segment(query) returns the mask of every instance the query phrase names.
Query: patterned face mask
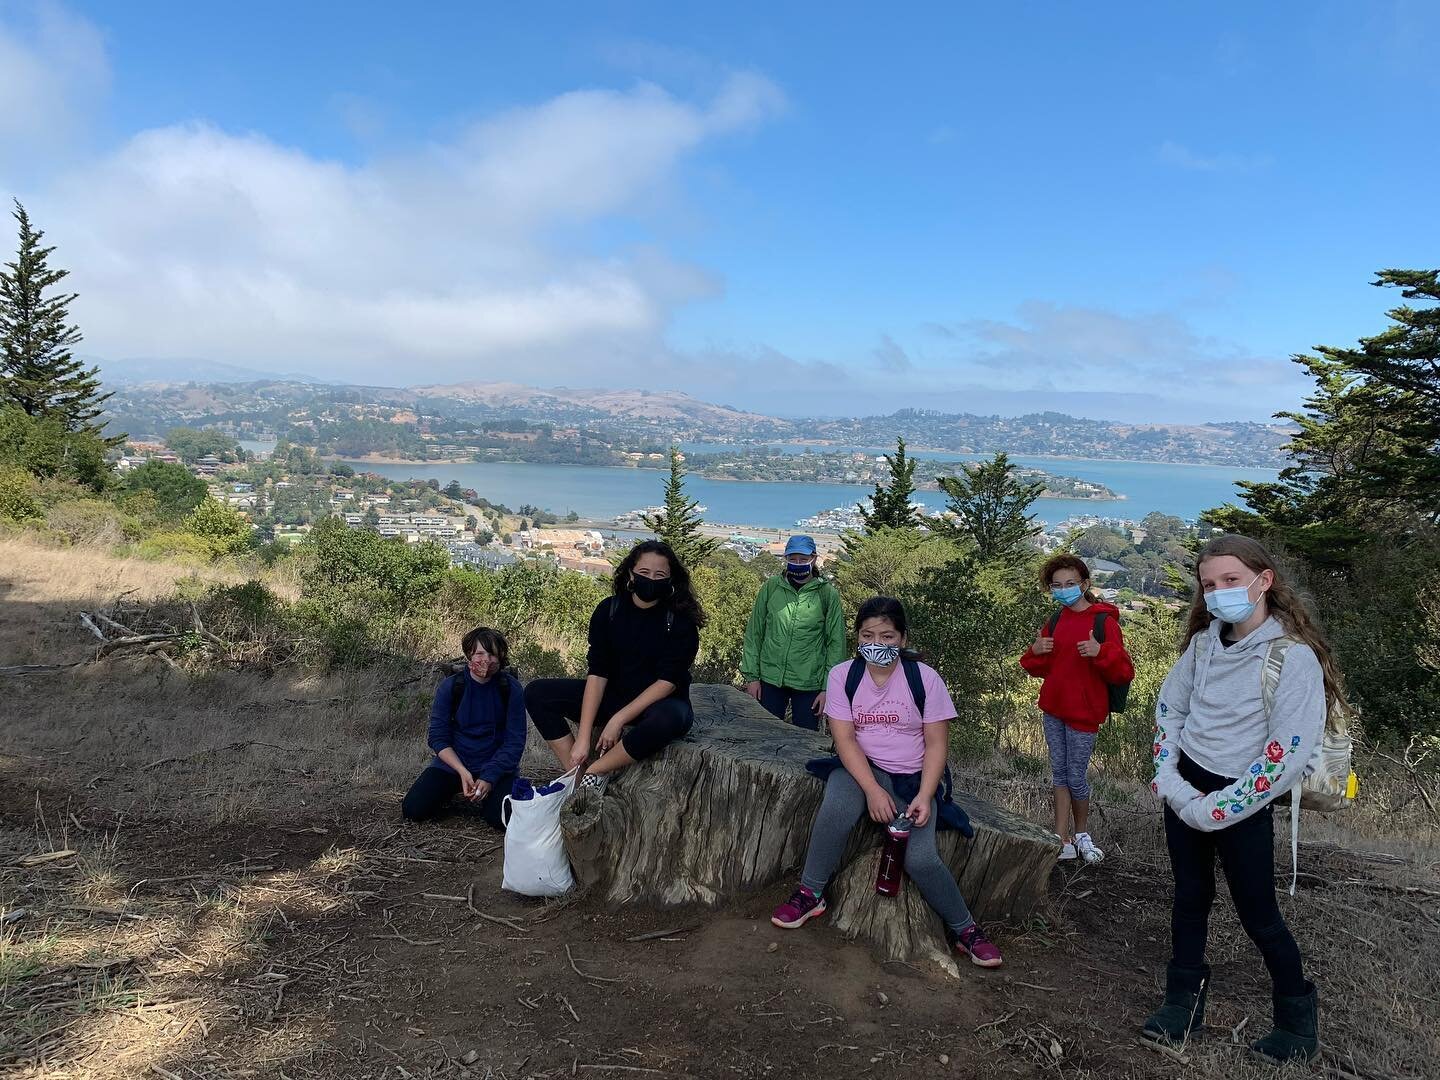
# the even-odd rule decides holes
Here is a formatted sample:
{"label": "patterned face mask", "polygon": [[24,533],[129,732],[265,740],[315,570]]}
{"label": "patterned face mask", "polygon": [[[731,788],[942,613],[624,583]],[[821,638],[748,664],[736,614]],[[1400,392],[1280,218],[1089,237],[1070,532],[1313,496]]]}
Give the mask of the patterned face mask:
{"label": "patterned face mask", "polygon": [[874,643],[866,643],[859,647],[859,655],[868,662],[878,666],[887,667],[893,665],[898,659],[901,651],[899,646]]}

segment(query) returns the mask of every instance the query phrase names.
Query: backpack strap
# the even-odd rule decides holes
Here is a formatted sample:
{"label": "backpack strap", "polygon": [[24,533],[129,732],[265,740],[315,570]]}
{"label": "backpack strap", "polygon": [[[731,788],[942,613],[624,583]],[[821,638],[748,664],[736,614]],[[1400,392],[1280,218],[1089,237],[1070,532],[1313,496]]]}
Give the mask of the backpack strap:
{"label": "backpack strap", "polygon": [[1273,639],[1268,645],[1262,666],[1261,679],[1262,704],[1267,723],[1272,715],[1283,669],[1285,657],[1294,641],[1288,638]]}
{"label": "backpack strap", "polygon": [[1057,625],[1062,613],[1063,609],[1056,611],[1046,623],[1044,631],[1045,636],[1053,637]]}
{"label": "backpack strap", "polygon": [[848,701],[853,712],[854,697],[865,671],[865,661],[857,656],[851,663],[846,675],[845,684],[845,689]]}
{"label": "backpack strap", "polygon": [[[923,719],[926,694],[919,665],[913,658],[902,656],[900,662],[917,709]],[[855,694],[865,673],[865,660],[857,657],[851,663],[846,675],[845,684],[846,695],[852,710]]]}
{"label": "backpack strap", "polygon": [[901,656],[901,663],[918,713],[923,721],[926,697],[922,674],[918,662],[911,657]]}
{"label": "backpack strap", "polygon": [[[1262,665],[1261,678],[1262,704],[1267,725],[1271,719],[1282,674],[1285,657],[1291,645],[1295,643],[1292,639],[1281,637],[1268,643]],[[1292,877],[1288,894],[1294,897],[1298,879],[1298,844],[1302,795],[1301,790],[1303,777],[1290,788],[1290,842],[1292,861]]]}
{"label": "backpack strap", "polygon": [[449,714],[452,727],[456,720],[460,706],[464,696],[466,679],[464,670],[451,677],[451,689]]}
{"label": "backpack strap", "polygon": [[1108,612],[1100,611],[1095,614],[1094,618],[1092,634],[1097,642],[1103,643],[1105,640],[1105,626],[1108,616]]}

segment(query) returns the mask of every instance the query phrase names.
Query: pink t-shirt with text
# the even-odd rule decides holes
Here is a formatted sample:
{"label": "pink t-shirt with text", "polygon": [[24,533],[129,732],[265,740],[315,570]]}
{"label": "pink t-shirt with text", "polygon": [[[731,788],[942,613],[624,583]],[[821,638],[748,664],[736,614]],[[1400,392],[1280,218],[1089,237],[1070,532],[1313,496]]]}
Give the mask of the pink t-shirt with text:
{"label": "pink t-shirt with text", "polygon": [[883,688],[876,686],[867,667],[855,692],[853,704],[846,698],[845,683],[852,661],[847,661],[830,669],[826,692],[826,713],[829,718],[854,722],[858,745],[873,764],[890,773],[906,774],[921,771],[924,758],[923,725],[952,719],[958,716],[944,682],[934,669],[922,663],[918,664],[925,693],[925,715],[920,716],[902,666],[898,662]]}

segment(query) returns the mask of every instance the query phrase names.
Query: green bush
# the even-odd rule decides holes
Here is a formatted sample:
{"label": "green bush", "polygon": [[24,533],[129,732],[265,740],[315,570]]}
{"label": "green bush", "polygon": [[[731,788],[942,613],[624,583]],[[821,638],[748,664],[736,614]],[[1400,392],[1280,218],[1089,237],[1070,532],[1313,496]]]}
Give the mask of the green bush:
{"label": "green bush", "polygon": [[238,554],[251,546],[252,529],[247,519],[238,511],[206,496],[185,519],[185,529],[203,541],[215,557]]}
{"label": "green bush", "polygon": [[11,465],[0,465],[0,520],[18,523],[41,520],[44,515],[35,494],[34,483],[29,473],[22,469]]}

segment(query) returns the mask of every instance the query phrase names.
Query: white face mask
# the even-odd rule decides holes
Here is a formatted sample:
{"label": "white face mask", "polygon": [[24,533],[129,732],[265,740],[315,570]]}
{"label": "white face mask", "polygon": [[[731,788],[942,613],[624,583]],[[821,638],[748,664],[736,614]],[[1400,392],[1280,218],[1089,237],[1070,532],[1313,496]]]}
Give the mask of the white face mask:
{"label": "white face mask", "polygon": [[[1230,624],[1244,623],[1258,607],[1259,596],[1253,601],[1249,599],[1249,589],[1260,579],[1258,574],[1248,585],[1215,590],[1205,595],[1206,609],[1216,618]],[[1262,589],[1261,596],[1265,595]]]}

